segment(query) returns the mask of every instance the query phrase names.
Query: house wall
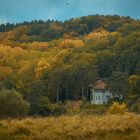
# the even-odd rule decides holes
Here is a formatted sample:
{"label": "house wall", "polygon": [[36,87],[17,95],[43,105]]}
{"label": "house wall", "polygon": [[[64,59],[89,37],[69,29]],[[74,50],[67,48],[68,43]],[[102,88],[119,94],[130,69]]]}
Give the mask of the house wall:
{"label": "house wall", "polygon": [[91,97],[90,98],[91,104],[106,104],[107,103],[109,99],[113,98],[113,97],[110,91],[108,90],[94,90],[94,88],[91,92]]}

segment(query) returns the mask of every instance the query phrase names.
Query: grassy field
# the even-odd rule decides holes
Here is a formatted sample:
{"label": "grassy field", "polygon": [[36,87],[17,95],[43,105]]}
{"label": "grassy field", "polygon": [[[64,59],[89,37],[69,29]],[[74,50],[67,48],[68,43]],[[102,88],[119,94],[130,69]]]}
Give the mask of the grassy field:
{"label": "grassy field", "polygon": [[97,116],[89,115],[79,116],[81,115],[69,116],[51,117],[45,118],[28,118],[21,120],[1,120],[0,123],[0,140],[140,140],[140,116],[138,115],[128,114],[126,115],[109,115]]}

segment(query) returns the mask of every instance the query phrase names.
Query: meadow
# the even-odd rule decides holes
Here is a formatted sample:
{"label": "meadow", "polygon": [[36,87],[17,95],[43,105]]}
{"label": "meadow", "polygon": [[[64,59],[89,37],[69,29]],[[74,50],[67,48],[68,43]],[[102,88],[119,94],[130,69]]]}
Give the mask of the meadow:
{"label": "meadow", "polygon": [[129,114],[121,115],[102,115],[98,116],[92,115],[75,115],[71,116],[65,115],[57,117],[36,118],[14,119],[1,120],[0,123],[0,140],[140,140],[140,115],[133,114],[127,113]]}

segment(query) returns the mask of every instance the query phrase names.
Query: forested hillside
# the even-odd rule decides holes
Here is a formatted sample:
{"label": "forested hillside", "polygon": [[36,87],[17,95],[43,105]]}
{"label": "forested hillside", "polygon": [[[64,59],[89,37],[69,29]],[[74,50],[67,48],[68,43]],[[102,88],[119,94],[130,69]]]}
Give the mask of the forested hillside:
{"label": "forested hillside", "polygon": [[[0,25],[0,88],[1,92],[18,92],[23,96],[24,100],[30,104],[30,114],[39,114],[42,110],[47,112],[46,108],[44,109],[46,101],[54,103],[58,101],[64,102],[67,100],[78,100],[84,97],[88,98],[89,85],[97,80],[102,79],[108,83],[108,87],[116,94],[124,94],[124,101],[127,102],[132,110],[140,111],[140,106],[139,102],[140,98],[140,20],[135,20],[129,17],[121,17],[116,15],[112,16],[102,16],[96,15],[94,16],[87,16],[69,20],[64,22],[47,20],[49,21],[37,21],[25,22],[17,24],[11,24],[9,23]],[[0,106],[2,106],[1,102]]]}

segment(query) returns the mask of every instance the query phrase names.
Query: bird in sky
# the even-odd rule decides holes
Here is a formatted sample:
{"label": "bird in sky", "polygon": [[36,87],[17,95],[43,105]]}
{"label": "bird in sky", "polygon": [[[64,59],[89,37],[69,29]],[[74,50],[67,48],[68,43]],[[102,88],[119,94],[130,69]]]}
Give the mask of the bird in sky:
{"label": "bird in sky", "polygon": [[69,5],[68,1],[67,3],[64,4]]}

